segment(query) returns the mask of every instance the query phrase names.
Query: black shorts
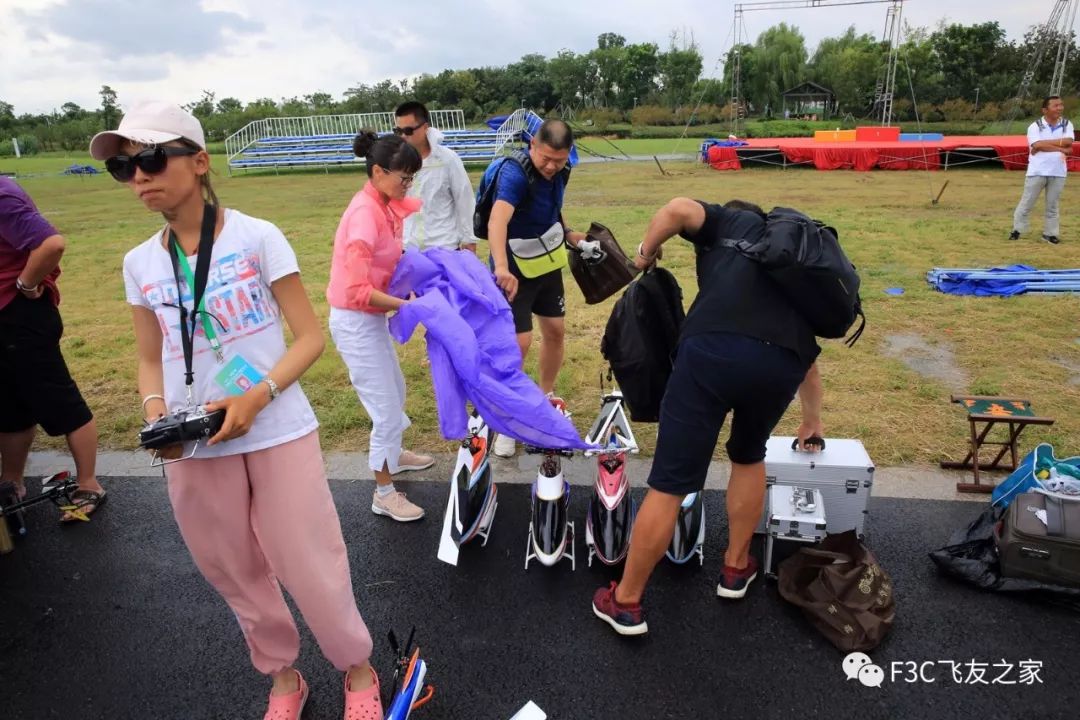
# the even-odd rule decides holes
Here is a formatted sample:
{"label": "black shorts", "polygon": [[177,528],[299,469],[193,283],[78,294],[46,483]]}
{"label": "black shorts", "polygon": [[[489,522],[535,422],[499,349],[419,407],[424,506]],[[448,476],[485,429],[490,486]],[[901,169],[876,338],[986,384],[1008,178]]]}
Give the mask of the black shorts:
{"label": "black shorts", "polygon": [[565,302],[562,270],[547,273],[536,278],[519,278],[518,291],[511,305],[516,333],[525,333],[532,331],[532,315],[553,318],[565,317]]}
{"label": "black shorts", "polygon": [[0,432],[20,432],[39,424],[51,436],[66,435],[82,427],[92,419],[92,415],[70,374],[60,350],[59,342],[63,332],[63,325],[59,311],[47,294],[38,300],[30,300],[21,294],[0,311]]}
{"label": "black shorts", "polygon": [[684,338],[679,344],[674,368],[662,401],[656,450],[648,482],[656,490],[679,496],[702,490],[719,434],[729,411],[733,414],[730,437],[725,447],[730,460],[738,464],[753,464],[764,460],[767,440],[794,397],[809,368],[793,351],[746,336],[728,333],[705,333]]}

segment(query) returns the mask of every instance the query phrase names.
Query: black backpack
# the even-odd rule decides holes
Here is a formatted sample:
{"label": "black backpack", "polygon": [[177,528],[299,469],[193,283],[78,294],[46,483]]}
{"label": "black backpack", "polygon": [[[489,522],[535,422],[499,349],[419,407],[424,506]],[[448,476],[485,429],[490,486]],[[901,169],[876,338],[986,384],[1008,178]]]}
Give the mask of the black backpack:
{"label": "black backpack", "polygon": [[843,338],[852,327],[857,317],[862,317],[861,325],[845,343],[851,347],[861,335],[866,324],[859,294],[860,280],[855,267],[845,255],[839,243],[836,230],[793,209],[776,207],[767,215],[765,233],[757,240],[723,240],[722,244],[761,264],[812,328],[816,336],[824,338]]}
{"label": "black backpack", "polygon": [[681,289],[673,275],[663,268],[657,268],[642,275],[630,284],[615,304],[606,326],[601,343],[601,350],[622,392],[631,420],[638,422],[658,422],[660,413],[660,406],[673,365],[673,360],[682,324],[685,318]]}
{"label": "black backpack", "polygon": [[[522,206],[518,210],[525,208],[531,199],[532,188],[536,173],[529,155],[525,150],[517,149],[509,155],[497,158],[491,163],[482,175],[476,195],[476,200],[473,221],[473,233],[475,237],[482,239],[488,239],[488,223],[498,184],[498,177],[502,167],[507,162],[512,161],[518,163],[525,172],[529,185],[529,192]],[[571,169],[568,164],[560,173],[563,177],[563,189],[568,181]]]}

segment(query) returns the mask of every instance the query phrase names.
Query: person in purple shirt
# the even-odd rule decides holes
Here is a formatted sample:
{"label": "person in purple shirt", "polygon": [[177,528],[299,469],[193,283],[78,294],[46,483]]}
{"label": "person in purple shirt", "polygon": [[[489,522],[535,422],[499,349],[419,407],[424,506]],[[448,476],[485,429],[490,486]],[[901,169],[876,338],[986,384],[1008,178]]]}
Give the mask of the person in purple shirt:
{"label": "person in purple shirt", "polygon": [[65,248],[65,240],[39,212],[30,198],[14,181],[0,177],[0,484],[13,483],[19,498],[26,494],[23,475],[38,424],[51,436],[65,435],[76,466],[79,488],[72,496],[80,512],[65,512],[60,519],[66,522],[88,516],[103,504],[107,497],[95,474],[98,435],[94,418],[69,372],[59,346],[64,327],[58,308],[60,297],[56,282],[60,274],[59,263]]}

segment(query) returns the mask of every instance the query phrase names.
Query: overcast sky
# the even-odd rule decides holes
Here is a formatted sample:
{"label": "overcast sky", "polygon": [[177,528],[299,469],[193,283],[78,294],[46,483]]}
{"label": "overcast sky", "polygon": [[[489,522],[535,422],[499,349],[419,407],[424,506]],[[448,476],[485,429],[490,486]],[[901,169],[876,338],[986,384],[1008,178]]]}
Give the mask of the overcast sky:
{"label": "overcast sky", "polygon": [[[70,100],[90,109],[101,104],[97,92],[104,83],[117,90],[122,107],[138,99],[159,98],[183,103],[199,98],[203,89],[249,101],[261,97],[284,98],[325,90],[337,98],[350,86],[456,68],[507,64],[530,52],[552,56],[564,48],[583,53],[593,47],[600,32],[617,32],[632,42],[653,42],[665,49],[672,31],[691,33],[704,54],[706,76],[719,75],[718,59],[732,44],[733,2],[710,0],[555,0],[524,2],[517,0],[309,0],[305,2],[278,0],[0,0],[0,99],[13,104],[17,113],[50,111]],[[933,26],[941,19],[968,24],[997,19],[1012,39],[1019,39],[1030,25],[1045,22],[1054,6],[1053,0],[907,0],[903,18],[913,26]],[[785,21],[801,28],[811,52],[820,38],[841,33],[851,23],[860,31],[880,36],[884,29],[886,4],[746,13],[746,29],[751,40],[770,25]]]}

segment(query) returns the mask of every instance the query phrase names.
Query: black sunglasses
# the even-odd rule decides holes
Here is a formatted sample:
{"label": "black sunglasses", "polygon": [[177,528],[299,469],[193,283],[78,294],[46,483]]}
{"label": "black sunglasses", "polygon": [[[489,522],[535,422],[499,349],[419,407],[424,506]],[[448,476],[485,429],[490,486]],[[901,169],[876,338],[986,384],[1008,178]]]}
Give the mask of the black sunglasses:
{"label": "black sunglasses", "polygon": [[395,126],[392,132],[396,135],[410,136],[427,124],[426,122],[421,122],[415,126],[409,127],[410,126],[403,127]]}
{"label": "black sunglasses", "polygon": [[149,175],[159,174],[166,169],[169,157],[196,155],[200,151],[189,147],[157,146],[139,152],[133,155],[117,155],[106,160],[105,165],[109,173],[119,182],[128,182],[135,178],[136,167]]}

